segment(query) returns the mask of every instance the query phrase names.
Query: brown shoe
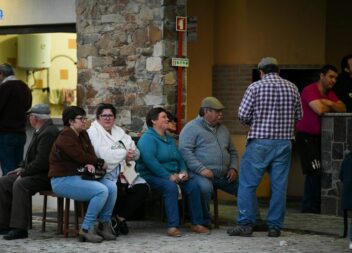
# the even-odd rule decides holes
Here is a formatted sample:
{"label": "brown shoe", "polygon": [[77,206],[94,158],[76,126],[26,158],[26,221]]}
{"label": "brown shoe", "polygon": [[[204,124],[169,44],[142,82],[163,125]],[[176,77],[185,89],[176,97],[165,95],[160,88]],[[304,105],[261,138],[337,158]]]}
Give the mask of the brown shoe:
{"label": "brown shoe", "polygon": [[172,237],[180,237],[182,236],[181,232],[178,228],[174,227],[170,227],[172,228],[168,228],[167,232],[167,236],[168,235]]}
{"label": "brown shoe", "polygon": [[195,225],[191,227],[191,231],[196,233],[201,234],[207,235],[210,234],[210,230],[204,226],[200,225]]}

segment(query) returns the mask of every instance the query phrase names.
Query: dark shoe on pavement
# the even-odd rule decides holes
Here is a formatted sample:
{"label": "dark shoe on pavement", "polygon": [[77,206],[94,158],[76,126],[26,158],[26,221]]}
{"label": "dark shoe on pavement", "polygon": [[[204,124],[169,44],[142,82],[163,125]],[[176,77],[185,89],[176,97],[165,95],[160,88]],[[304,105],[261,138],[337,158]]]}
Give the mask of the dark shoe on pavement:
{"label": "dark shoe on pavement", "polygon": [[15,228],[16,229],[13,229],[7,233],[7,234],[3,236],[3,239],[8,240],[23,239],[28,237],[28,232],[27,230]]}
{"label": "dark shoe on pavement", "polygon": [[267,231],[268,229],[265,221],[261,219],[257,219],[255,225],[253,227],[253,231],[261,232],[263,231]]}
{"label": "dark shoe on pavement", "polygon": [[112,217],[111,222],[111,227],[113,232],[117,237],[119,234],[126,235],[129,233],[129,229],[128,227],[125,219],[121,219],[117,217]]}
{"label": "dark shoe on pavement", "polygon": [[13,229],[10,228],[0,228],[0,235],[5,235]]}
{"label": "dark shoe on pavement", "polygon": [[235,225],[234,227],[227,230],[227,234],[230,236],[241,236],[248,237],[252,235],[253,231],[253,227],[250,225]]}
{"label": "dark shoe on pavement", "polygon": [[268,231],[268,237],[279,237],[281,235],[281,231],[278,229],[274,228],[270,228]]}

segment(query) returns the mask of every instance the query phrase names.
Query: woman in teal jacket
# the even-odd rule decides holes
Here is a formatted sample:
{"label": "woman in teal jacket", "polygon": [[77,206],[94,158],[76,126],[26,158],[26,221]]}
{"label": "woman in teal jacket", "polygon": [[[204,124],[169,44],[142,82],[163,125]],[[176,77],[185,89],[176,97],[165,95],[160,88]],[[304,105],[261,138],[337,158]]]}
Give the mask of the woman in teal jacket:
{"label": "woman in teal jacket", "polygon": [[137,168],[140,174],[147,182],[151,188],[161,192],[163,195],[168,226],[167,234],[170,236],[181,236],[181,232],[178,228],[179,224],[179,214],[178,201],[179,189],[188,196],[192,224],[191,231],[201,234],[210,234],[209,229],[203,226],[204,221],[201,204],[201,195],[199,187],[193,179],[189,177],[184,160],[180,154],[173,138],[166,133],[169,121],[166,112],[163,108],[153,108],[148,113],[146,117],[146,121],[148,129],[142,136],[138,143],[138,148],[141,154],[141,157],[137,164]]}

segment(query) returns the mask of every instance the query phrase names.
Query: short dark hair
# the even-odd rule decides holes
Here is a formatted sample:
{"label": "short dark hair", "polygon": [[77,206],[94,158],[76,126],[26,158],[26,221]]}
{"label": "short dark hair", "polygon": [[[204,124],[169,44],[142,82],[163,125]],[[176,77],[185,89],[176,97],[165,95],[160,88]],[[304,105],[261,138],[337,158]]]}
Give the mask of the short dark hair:
{"label": "short dark hair", "polygon": [[167,116],[169,120],[169,122],[177,122],[178,121],[177,117],[173,115],[170,111],[166,111]]}
{"label": "short dark hair", "polygon": [[103,110],[108,109],[110,109],[114,116],[115,119],[116,117],[116,109],[112,104],[106,103],[101,103],[97,105],[96,112],[96,117],[98,120],[98,117],[102,114]]}
{"label": "short dark hair", "polygon": [[271,73],[279,73],[279,69],[278,65],[273,64],[269,64],[264,66],[258,69],[261,70],[266,74]]}
{"label": "short dark hair", "polygon": [[352,54],[351,54],[344,56],[341,61],[341,71],[344,72],[344,69],[349,67],[348,64],[348,60],[351,59],[352,59]]}
{"label": "short dark hair", "polygon": [[86,114],[85,110],[80,107],[76,106],[69,106],[71,107],[67,107],[63,110],[62,117],[63,122],[64,126],[70,126],[69,122],[70,120],[74,120],[77,116],[86,116]]}
{"label": "short dark hair", "polygon": [[328,64],[324,65],[320,70],[320,73],[325,75],[329,70],[331,70],[337,73],[338,73],[338,71],[336,67],[330,64]]}
{"label": "short dark hair", "polygon": [[6,64],[1,64],[0,67],[0,73],[1,73],[6,77],[13,75],[14,75],[14,72],[12,66],[10,64],[4,63]]}
{"label": "short dark hair", "polygon": [[157,108],[153,108],[150,110],[149,111],[146,116],[146,123],[148,127],[153,127],[153,122],[151,121],[156,120],[159,118],[159,114],[162,112],[168,113],[167,112],[164,108],[160,107],[155,107]]}

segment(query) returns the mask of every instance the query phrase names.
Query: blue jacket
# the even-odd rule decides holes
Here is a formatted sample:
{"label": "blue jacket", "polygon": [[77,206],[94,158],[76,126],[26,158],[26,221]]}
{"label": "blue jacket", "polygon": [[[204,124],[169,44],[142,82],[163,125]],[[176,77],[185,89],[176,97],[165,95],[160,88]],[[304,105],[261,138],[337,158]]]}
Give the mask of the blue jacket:
{"label": "blue jacket", "polygon": [[217,127],[213,128],[206,123],[202,116],[197,118],[189,122],[183,129],[180,134],[179,143],[179,149],[186,163],[189,170],[199,174],[206,168],[210,169],[216,177],[221,178],[225,176],[230,168],[237,168],[237,153],[232,143],[229,131],[225,126],[221,124]]}
{"label": "blue jacket", "polygon": [[140,174],[143,178],[147,178],[149,176],[156,176],[168,179],[172,174],[178,173],[186,171],[186,166],[184,161],[178,149],[174,140],[170,135],[166,134],[166,138],[164,140],[153,128],[149,128],[142,136],[138,142],[137,146],[140,152],[140,158],[137,162],[137,169]]}

